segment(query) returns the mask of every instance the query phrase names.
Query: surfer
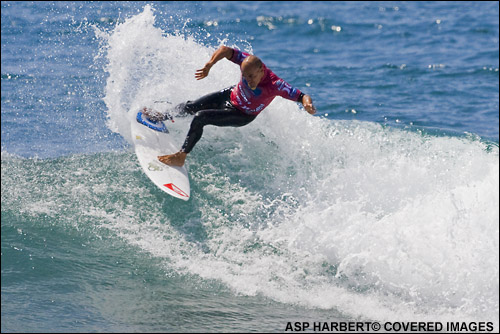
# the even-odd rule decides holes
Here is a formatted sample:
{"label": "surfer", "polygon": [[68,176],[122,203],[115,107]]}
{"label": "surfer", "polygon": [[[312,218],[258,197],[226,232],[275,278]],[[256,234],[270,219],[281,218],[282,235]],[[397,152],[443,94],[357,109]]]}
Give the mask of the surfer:
{"label": "surfer", "polygon": [[[203,68],[196,71],[195,78],[200,80],[208,76],[210,69],[219,61],[225,58],[240,66],[242,76],[240,82],[236,85],[217,92],[206,95],[194,101],[189,101],[178,106],[177,109],[183,114],[190,114],[194,116],[184,143],[180,151],[174,154],[158,156],[160,162],[173,166],[183,166],[187,156],[201,137],[204,125],[227,126],[238,127],[246,125],[253,121],[259,113],[271,103],[277,95],[290,100],[302,103],[306,111],[310,114],[314,114],[316,110],[309,95],[303,93],[280,78],[267,68],[258,57],[226,46],[220,46]],[[144,108],[144,115],[153,120],[164,120],[167,115]]]}

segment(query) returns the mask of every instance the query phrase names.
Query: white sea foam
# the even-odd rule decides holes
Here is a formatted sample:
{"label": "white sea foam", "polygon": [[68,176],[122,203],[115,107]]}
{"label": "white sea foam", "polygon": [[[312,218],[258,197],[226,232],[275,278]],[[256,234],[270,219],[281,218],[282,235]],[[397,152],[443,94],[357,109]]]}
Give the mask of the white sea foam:
{"label": "white sea foam", "polygon": [[[137,224],[144,212],[130,207],[107,220],[108,227],[118,231],[124,239],[157,257],[165,259],[165,265],[177,271],[223,282],[237,294],[260,295],[282,302],[329,309],[334,308],[350,317],[381,320],[453,320],[498,321],[499,201],[499,166],[498,149],[488,152],[482,142],[461,138],[424,136],[418,133],[386,128],[374,123],[335,121],[310,116],[293,103],[278,98],[251,124],[242,128],[206,128],[204,135],[188,159],[193,191],[190,207],[196,214],[186,212],[184,224],[196,226],[206,231],[206,237],[195,242],[189,239],[185,228],[175,228],[172,216],[155,207],[150,221]],[[206,62],[214,49],[203,46],[190,37],[167,35],[155,26],[154,11],[147,5],[143,12],[126,20],[108,34],[99,33],[106,48],[108,80],[104,99],[108,109],[109,127],[129,139],[129,121],[135,110],[156,100],[166,98],[176,104],[234,84],[239,78],[239,68],[224,60],[213,68],[209,77],[201,81],[194,80],[194,72]],[[189,118],[177,122],[181,142],[189,124]]]}

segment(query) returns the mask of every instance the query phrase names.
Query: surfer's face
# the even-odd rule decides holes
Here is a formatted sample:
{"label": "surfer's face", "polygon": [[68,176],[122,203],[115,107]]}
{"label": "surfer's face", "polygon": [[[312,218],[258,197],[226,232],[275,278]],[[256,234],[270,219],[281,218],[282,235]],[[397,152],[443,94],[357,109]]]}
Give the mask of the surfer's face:
{"label": "surfer's face", "polygon": [[241,70],[243,78],[245,79],[248,84],[249,87],[253,90],[255,90],[262,79],[264,75],[264,71],[262,67],[263,66],[242,66]]}

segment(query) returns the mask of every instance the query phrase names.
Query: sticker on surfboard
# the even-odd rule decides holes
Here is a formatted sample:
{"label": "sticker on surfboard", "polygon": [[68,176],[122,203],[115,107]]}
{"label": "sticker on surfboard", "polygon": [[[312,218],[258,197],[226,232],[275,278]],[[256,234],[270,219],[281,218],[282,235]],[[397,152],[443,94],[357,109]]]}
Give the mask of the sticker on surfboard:
{"label": "sticker on surfboard", "polygon": [[189,198],[189,195],[187,194],[179,188],[172,183],[168,183],[170,184],[164,184],[164,186],[180,195],[181,196],[188,198]]}

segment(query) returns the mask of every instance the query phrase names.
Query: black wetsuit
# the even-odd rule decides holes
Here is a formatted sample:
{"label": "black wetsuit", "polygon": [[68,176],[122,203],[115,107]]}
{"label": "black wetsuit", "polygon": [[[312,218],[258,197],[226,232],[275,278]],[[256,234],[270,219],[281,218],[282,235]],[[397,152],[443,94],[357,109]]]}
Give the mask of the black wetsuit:
{"label": "black wetsuit", "polygon": [[194,101],[190,101],[177,107],[181,114],[189,114],[194,115],[190,128],[185,141],[181,149],[182,152],[189,153],[202,136],[204,125],[227,126],[238,127],[246,125],[253,121],[257,115],[253,115],[247,114],[237,109],[231,104],[230,99],[231,91],[233,87],[229,87],[221,91],[206,95]]}

